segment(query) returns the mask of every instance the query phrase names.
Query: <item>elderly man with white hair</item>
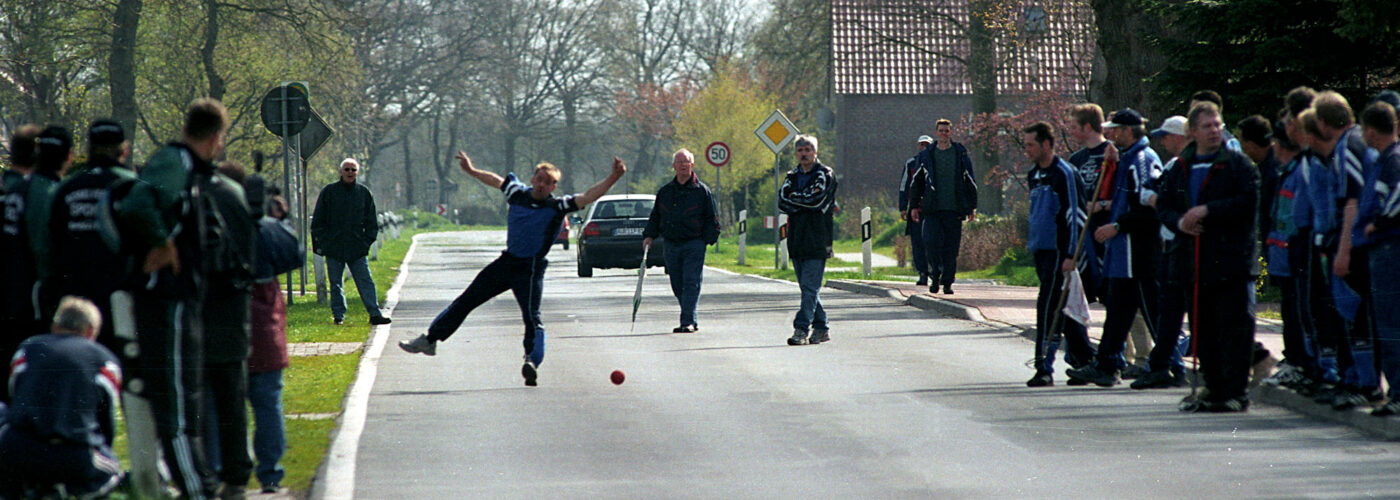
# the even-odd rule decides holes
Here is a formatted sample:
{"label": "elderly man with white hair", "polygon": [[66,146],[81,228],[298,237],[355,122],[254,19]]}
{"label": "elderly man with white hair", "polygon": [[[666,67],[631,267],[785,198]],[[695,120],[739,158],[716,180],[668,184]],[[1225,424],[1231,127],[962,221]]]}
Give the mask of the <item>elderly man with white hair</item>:
{"label": "elderly man with white hair", "polygon": [[698,331],[696,312],[701,287],[706,248],[717,241],[720,232],[716,201],[709,187],[701,181],[694,172],[694,156],[688,149],[680,149],[673,156],[674,179],[661,187],[656,195],[655,204],[644,232],[644,245],[649,247],[656,237],[665,237],[665,265],[673,293],[680,304],[680,325],[673,329],[673,333],[692,333]]}
{"label": "elderly man with white hair", "polygon": [[346,158],[341,162],[339,172],[340,180],[324,187],[318,197],[311,226],[311,234],[314,253],[325,257],[330,286],[331,306],[334,324],[343,324],[346,312],[345,298],[342,283],[344,269],[348,266],[372,325],[387,324],[392,321],[381,313],[377,301],[377,291],[368,267],[367,258],[371,244],[375,241],[378,231],[375,202],[370,191],[356,181],[361,169],[359,162],[353,158]]}

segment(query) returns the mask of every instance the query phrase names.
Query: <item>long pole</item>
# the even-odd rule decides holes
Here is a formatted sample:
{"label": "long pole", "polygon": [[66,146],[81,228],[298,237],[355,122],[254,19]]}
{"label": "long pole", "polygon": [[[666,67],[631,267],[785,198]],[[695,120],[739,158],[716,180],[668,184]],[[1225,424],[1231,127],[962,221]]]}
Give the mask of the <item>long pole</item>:
{"label": "long pole", "polygon": [[[1060,289],[1059,299],[1051,315],[1050,329],[1044,333],[1045,342],[1037,351],[1037,370],[1041,369],[1041,364],[1046,356],[1050,342],[1058,340],[1061,336],[1060,328],[1064,319],[1064,308],[1068,298],[1069,281],[1066,277]],[[1086,220],[1074,246],[1071,257],[1076,270],[1078,269],[1079,261],[1090,228],[1089,219],[1092,215],[1087,209],[1097,202],[1110,168],[1109,163],[1106,159],[1101,168],[1100,175],[1086,205]],[[1063,271],[1056,269],[1057,273],[1064,275]],[[1116,160],[1112,164],[1116,170]]]}
{"label": "long pole", "polygon": [[775,216],[774,220],[775,226],[774,238],[775,242],[775,253],[774,270],[780,269],[780,253],[781,235],[782,227],[778,224],[780,212],[779,203],[781,195],[781,188],[780,184],[781,180],[779,166],[780,156],[775,152],[774,173],[775,199]]}
{"label": "long pole", "polygon": [[[288,124],[287,85],[282,85],[280,90],[281,120],[281,125],[283,145],[283,155],[284,185],[283,192],[285,196],[292,196],[291,185],[291,173],[292,165],[290,155],[290,132]],[[285,278],[287,290],[287,305],[293,305],[293,296],[292,271],[288,271]],[[289,202],[289,208],[295,208]]]}
{"label": "long pole", "polygon": [[[295,157],[297,168],[298,191],[297,195],[298,205],[298,222],[299,242],[302,247],[302,253],[305,254],[308,237],[308,213],[307,188],[306,184],[307,178],[306,168],[301,149],[301,136],[297,133],[295,144]],[[300,280],[300,291],[303,297],[306,293],[306,283],[308,275],[307,268],[303,265],[299,270]]]}

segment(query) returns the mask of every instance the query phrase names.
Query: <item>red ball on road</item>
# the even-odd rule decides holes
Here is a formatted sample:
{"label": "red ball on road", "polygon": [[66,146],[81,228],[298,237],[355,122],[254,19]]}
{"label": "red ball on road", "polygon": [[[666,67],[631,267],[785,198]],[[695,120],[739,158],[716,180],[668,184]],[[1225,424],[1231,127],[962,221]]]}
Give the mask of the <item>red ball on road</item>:
{"label": "red ball on road", "polygon": [[616,385],[620,385],[624,382],[625,378],[625,374],[620,370],[616,370],[611,373],[611,381]]}

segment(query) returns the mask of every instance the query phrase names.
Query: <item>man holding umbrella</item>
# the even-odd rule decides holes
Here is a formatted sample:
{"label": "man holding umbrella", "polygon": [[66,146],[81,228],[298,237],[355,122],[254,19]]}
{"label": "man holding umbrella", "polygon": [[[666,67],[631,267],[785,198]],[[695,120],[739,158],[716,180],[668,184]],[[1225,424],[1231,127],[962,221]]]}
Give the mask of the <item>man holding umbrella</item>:
{"label": "man holding umbrella", "polygon": [[680,305],[680,325],[672,331],[676,333],[690,333],[698,331],[696,309],[700,293],[706,246],[716,243],[720,230],[717,218],[717,204],[711,191],[694,173],[694,156],[688,149],[680,149],[673,156],[674,180],[661,187],[656,196],[655,204],[644,232],[643,245],[648,248],[657,236],[665,237],[665,268],[670,280],[671,288]]}

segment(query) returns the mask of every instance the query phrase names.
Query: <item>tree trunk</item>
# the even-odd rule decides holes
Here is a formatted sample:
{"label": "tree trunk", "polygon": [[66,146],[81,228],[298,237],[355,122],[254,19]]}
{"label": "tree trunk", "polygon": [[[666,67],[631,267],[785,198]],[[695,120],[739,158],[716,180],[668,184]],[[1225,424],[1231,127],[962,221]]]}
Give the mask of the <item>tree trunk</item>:
{"label": "tree trunk", "polygon": [[225,82],[219,75],[214,65],[215,50],[217,45],[219,25],[218,20],[218,0],[205,0],[207,12],[204,43],[201,49],[201,57],[209,87],[208,97],[222,101],[226,90]]}
{"label": "tree trunk", "polygon": [[1148,78],[1164,68],[1167,60],[1148,40],[1164,35],[1162,20],[1145,13],[1142,0],[1092,0],[1098,31],[1097,44],[1103,59],[1102,88],[1092,94],[1097,102],[1104,107],[1106,114],[1125,107],[1132,107],[1154,122],[1165,117],[1168,104],[1160,104],[1155,101]]}
{"label": "tree trunk", "polygon": [[576,192],[577,180],[580,169],[575,168],[574,159],[574,144],[576,144],[577,117],[576,100],[574,96],[566,94],[560,98],[565,121],[565,139],[560,146],[563,151],[563,166],[574,171],[575,175],[565,177],[566,183],[572,187],[565,192]]}
{"label": "tree trunk", "polygon": [[111,49],[108,60],[108,68],[113,115],[123,128],[134,133],[137,129],[137,123],[139,110],[135,96],[136,85],[135,49],[142,4],[142,0],[120,0],[115,10]]}
{"label": "tree trunk", "polygon": [[[415,186],[411,164],[411,141],[408,132],[405,132],[401,143],[404,177],[404,192],[407,202],[405,205],[411,207],[420,206],[417,199],[414,195]],[[433,207],[423,207],[430,210]]]}
{"label": "tree trunk", "polygon": [[[977,115],[995,113],[997,106],[997,55],[993,34],[985,22],[997,5],[997,0],[973,0],[969,5],[969,54],[967,68],[973,96],[973,113]],[[999,183],[979,182],[979,210],[993,214],[1001,214],[1003,190]],[[986,179],[986,173],[1000,161],[995,151],[982,145],[973,145],[975,154],[980,150],[979,158],[974,173],[981,179]]]}

